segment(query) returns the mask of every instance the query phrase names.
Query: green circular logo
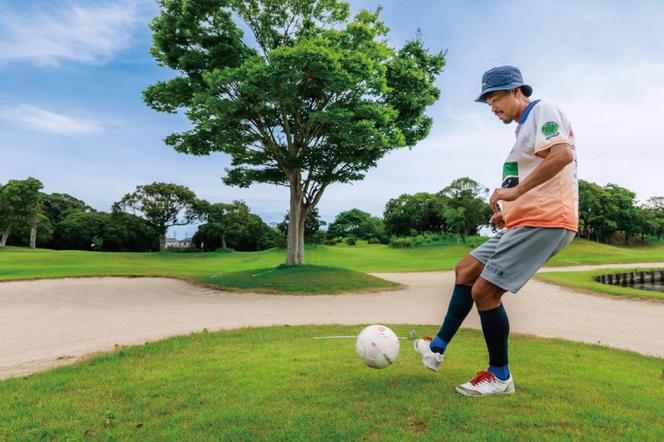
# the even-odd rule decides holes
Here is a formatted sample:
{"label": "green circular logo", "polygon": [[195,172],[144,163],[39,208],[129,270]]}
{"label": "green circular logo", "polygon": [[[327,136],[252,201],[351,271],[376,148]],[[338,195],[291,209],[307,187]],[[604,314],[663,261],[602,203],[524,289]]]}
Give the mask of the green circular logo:
{"label": "green circular logo", "polygon": [[553,121],[549,121],[542,126],[541,130],[543,135],[547,137],[552,137],[559,134],[559,127],[558,123]]}

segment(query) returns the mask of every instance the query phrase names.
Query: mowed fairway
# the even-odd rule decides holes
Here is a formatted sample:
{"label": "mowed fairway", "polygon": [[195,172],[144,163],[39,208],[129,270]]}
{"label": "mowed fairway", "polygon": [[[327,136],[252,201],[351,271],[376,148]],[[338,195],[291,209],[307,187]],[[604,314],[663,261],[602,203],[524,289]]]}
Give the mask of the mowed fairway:
{"label": "mowed fairway", "polygon": [[[454,393],[454,386],[465,381],[486,365],[486,351],[481,332],[462,329],[449,349],[442,370],[437,374],[423,368],[409,341],[402,341],[401,353],[393,366],[379,371],[364,366],[355,355],[354,340],[312,340],[313,336],[356,335],[363,326],[278,327],[195,334],[132,348],[121,349],[77,365],[0,383],[0,440],[15,441],[419,441],[664,441],[664,381],[662,360],[591,345],[513,336],[510,342],[511,364],[517,394],[502,397],[468,398]],[[401,337],[414,328],[420,336],[431,330],[415,326],[397,325],[391,326]]]}
{"label": "mowed fairway", "polygon": [[[32,250],[21,248],[8,248],[0,251],[0,280],[81,276],[169,276],[195,280],[208,279],[215,275],[276,267],[285,262],[285,249],[272,249],[258,252],[206,253],[121,253],[76,251]],[[357,246],[338,245],[309,247],[305,254],[305,262],[310,265],[336,267],[362,272],[397,272],[451,270],[460,259],[471,251],[471,247],[460,245],[433,246],[407,249],[392,248],[385,245],[369,245],[360,242]],[[606,245],[582,240],[576,240],[549,262],[547,266],[567,266],[577,264],[594,264],[664,261],[664,245],[636,248],[630,248]]]}

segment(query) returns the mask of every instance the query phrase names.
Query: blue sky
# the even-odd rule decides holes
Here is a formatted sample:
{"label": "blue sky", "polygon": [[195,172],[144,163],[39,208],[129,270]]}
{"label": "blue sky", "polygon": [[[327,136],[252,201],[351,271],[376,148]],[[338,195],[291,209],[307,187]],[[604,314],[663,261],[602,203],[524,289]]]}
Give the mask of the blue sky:
{"label": "blue sky", "polygon": [[[573,122],[577,143],[580,178],[603,185],[611,182],[635,191],[639,200],[664,195],[660,178],[664,158],[661,123],[664,119],[664,32],[660,24],[664,16],[663,1],[451,1],[351,0],[352,12],[384,6],[381,17],[390,28],[389,44],[399,47],[421,27],[423,43],[432,51],[447,51],[447,65],[437,82],[442,98],[427,112],[435,119],[430,136],[411,150],[403,149],[386,156],[360,183],[330,185],[318,207],[323,218],[329,222],[341,211],[359,208],[381,217],[386,201],[404,193],[437,192],[459,177],[468,176],[491,188],[499,185],[502,162],[512,145],[514,126],[505,126],[482,104],[474,103],[483,71],[497,65],[516,64],[534,89],[534,96],[557,104]],[[177,153],[163,143],[164,136],[188,128],[187,117],[155,112],[142,103],[141,90],[156,81],[171,78],[174,73],[157,65],[150,55],[151,35],[147,24],[159,11],[153,0],[21,0],[0,0],[0,182],[33,176],[43,181],[45,193],[68,193],[103,211],[138,185],[161,181],[185,185],[210,202],[228,202],[241,199],[267,222],[280,221],[288,208],[288,190],[262,184],[243,189],[225,186],[220,180],[231,160],[224,153],[201,158]],[[195,233],[194,227],[172,229],[179,238]]]}

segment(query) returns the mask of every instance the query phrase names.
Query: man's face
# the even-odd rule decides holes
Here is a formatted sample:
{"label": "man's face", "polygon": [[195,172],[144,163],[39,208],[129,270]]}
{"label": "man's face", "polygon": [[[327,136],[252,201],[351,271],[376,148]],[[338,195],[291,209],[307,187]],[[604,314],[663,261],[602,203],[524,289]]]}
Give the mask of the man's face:
{"label": "man's face", "polygon": [[491,111],[505,124],[509,124],[513,122],[518,115],[519,108],[519,104],[516,93],[510,89],[506,91],[497,91],[493,93],[486,99],[486,103],[491,106]]}

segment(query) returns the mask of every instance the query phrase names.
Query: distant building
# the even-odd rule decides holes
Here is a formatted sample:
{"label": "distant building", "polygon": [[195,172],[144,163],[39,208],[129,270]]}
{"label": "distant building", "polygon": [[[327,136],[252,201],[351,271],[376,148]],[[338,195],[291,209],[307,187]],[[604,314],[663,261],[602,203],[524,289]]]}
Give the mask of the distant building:
{"label": "distant building", "polygon": [[192,238],[186,238],[183,240],[178,241],[179,247],[181,247],[186,248],[191,246],[192,244]]}
{"label": "distant building", "polygon": [[186,248],[191,246],[192,244],[192,238],[186,238],[182,240],[178,240],[174,237],[167,237],[166,240],[166,244],[165,242],[166,247],[177,248]]}

